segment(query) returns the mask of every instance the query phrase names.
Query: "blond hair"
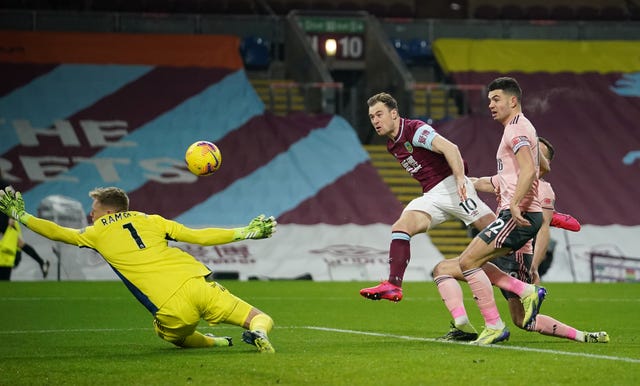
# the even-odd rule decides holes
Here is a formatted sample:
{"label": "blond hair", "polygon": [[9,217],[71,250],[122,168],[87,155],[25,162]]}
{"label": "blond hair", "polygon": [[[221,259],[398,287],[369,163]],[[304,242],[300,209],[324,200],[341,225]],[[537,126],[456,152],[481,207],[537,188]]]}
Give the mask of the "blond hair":
{"label": "blond hair", "polygon": [[129,211],[129,199],[125,191],[119,188],[115,187],[102,187],[100,188],[96,188],[89,192],[89,196],[101,204],[105,206],[113,209],[118,212]]}

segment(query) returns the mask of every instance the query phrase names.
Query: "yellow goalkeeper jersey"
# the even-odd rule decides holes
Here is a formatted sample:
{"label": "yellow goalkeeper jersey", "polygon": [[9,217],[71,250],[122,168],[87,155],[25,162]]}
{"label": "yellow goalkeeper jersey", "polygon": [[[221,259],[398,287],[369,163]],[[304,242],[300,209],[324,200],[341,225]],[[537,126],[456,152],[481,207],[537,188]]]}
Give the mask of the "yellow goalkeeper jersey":
{"label": "yellow goalkeeper jersey", "polygon": [[151,215],[134,211],[126,211],[103,216],[95,221],[93,225],[80,230],[60,226],[50,221],[31,216],[26,219],[25,225],[34,231],[50,239],[93,249],[99,252],[138,300],[153,314],[190,278],[206,276],[211,272],[206,266],[184,251],[176,247],[169,246],[167,241],[172,240],[203,245],[215,245],[228,243],[234,241],[234,230],[214,228],[193,229],[158,215]]}

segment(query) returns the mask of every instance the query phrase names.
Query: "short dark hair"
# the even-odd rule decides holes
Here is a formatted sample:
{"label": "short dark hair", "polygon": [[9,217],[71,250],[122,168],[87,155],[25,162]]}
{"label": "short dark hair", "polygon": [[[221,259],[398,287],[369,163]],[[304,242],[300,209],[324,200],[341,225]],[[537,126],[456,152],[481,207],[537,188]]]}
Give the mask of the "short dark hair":
{"label": "short dark hair", "polygon": [[382,102],[389,110],[398,109],[398,105],[396,100],[389,94],[384,92],[381,92],[369,98],[367,102],[368,106],[370,107],[374,106],[377,102]]}
{"label": "short dark hair", "polygon": [[119,188],[115,187],[103,187],[99,188],[96,188],[89,192],[89,196],[101,204],[107,207],[112,208],[118,212],[128,211],[129,207],[129,199],[125,191]]}
{"label": "short dark hair", "polygon": [[522,93],[520,86],[515,78],[509,77],[500,77],[493,80],[488,86],[488,91],[501,90],[507,94],[516,96],[518,103],[521,103]]}
{"label": "short dark hair", "polygon": [[545,144],[548,149],[549,156],[547,158],[550,162],[554,157],[555,152],[554,148],[550,142],[546,138],[542,137],[538,137],[539,142],[541,142]]}

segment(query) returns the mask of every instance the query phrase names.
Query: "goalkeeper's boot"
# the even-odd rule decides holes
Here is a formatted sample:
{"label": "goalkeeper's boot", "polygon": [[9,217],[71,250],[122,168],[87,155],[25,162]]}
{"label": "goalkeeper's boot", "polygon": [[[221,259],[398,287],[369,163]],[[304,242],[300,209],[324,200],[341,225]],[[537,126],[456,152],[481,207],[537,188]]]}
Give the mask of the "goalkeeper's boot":
{"label": "goalkeeper's boot", "polygon": [[610,339],[607,333],[608,332],[601,331],[599,332],[584,332],[584,342],[587,343],[608,343]]}
{"label": "goalkeeper's boot", "polygon": [[402,288],[393,284],[388,281],[384,281],[378,285],[374,287],[366,288],[360,290],[360,295],[364,297],[372,300],[376,300],[385,299],[395,302],[399,302],[403,297]]}
{"label": "goalkeeper's boot", "polygon": [[242,335],[242,339],[245,343],[253,345],[257,348],[259,353],[275,353],[275,350],[264,332],[257,330],[245,330]]}
{"label": "goalkeeper's boot", "polygon": [[478,338],[470,343],[476,345],[487,345],[497,343],[503,341],[508,341],[510,334],[510,330],[505,326],[501,329],[491,329],[486,327],[481,333]]}
{"label": "goalkeeper's boot", "polygon": [[216,336],[210,333],[209,333],[204,334],[204,335],[213,339],[214,341],[214,345],[215,347],[220,346],[225,346],[229,347],[233,346],[232,337],[224,336],[222,337]]}
{"label": "goalkeeper's boot", "polygon": [[526,297],[521,299],[522,304],[525,312],[523,320],[523,327],[528,330],[534,322],[537,315],[538,314],[543,301],[545,299],[547,291],[544,287],[535,286],[535,289],[533,293]]}
{"label": "goalkeeper's boot", "polygon": [[457,327],[452,321],[451,323],[449,332],[443,336],[437,338],[438,340],[453,341],[472,341],[478,339],[478,334],[474,327],[470,324],[466,324],[465,326],[459,326],[463,329]]}

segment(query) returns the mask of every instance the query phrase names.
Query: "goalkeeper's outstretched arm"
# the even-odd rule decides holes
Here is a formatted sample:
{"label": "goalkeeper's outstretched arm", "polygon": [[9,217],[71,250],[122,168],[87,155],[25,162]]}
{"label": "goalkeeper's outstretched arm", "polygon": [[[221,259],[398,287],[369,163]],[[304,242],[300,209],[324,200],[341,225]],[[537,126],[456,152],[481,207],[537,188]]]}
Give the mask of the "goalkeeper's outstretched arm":
{"label": "goalkeeper's outstretched arm", "polygon": [[81,230],[63,227],[51,221],[39,218],[28,213],[25,209],[25,204],[20,192],[17,192],[10,186],[0,191],[0,211],[15,219],[23,224],[33,231],[45,237],[55,241],[59,241],[74,245],[77,245],[77,241]]}
{"label": "goalkeeper's outstretched arm", "polygon": [[269,238],[276,232],[277,222],[273,216],[266,217],[265,215],[260,215],[253,219],[247,226],[229,229],[216,228],[192,229],[178,223],[173,222],[177,227],[173,236],[176,240],[195,244],[206,245],[218,245],[248,239],[258,239]]}

